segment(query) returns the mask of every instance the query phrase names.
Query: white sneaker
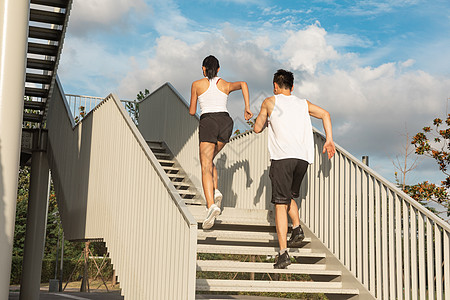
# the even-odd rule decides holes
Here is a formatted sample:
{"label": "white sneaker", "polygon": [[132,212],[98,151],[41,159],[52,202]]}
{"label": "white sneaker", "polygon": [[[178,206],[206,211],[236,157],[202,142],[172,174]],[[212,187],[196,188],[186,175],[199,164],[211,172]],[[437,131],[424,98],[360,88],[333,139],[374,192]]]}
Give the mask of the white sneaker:
{"label": "white sneaker", "polygon": [[221,192],[217,189],[214,192],[214,201],[216,205],[220,208],[221,208],[221,202],[223,198],[223,196]]}
{"label": "white sneaker", "polygon": [[214,222],[216,218],[220,213],[221,210],[220,209],[216,204],[212,204],[209,209],[208,209],[206,218],[203,222],[202,227],[205,231],[205,229],[210,229],[214,224]]}

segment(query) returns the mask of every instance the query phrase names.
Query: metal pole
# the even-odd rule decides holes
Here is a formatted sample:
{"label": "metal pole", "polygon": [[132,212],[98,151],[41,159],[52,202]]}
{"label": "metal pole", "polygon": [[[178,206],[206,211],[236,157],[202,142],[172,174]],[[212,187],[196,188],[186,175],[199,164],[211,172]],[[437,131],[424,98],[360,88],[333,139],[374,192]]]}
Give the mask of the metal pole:
{"label": "metal pole", "polygon": [[88,276],[89,260],[89,248],[90,242],[85,242],[84,255],[84,273],[80,289],[80,292],[88,292],[89,290],[89,280]]}
{"label": "metal pole", "polygon": [[59,250],[60,236],[60,225],[59,221],[57,221],[58,225],[58,235],[56,247],[55,264],[55,274],[54,279],[57,279],[58,271],[58,254]]}
{"label": "metal pole", "polygon": [[46,152],[42,151],[42,146],[46,145],[46,132],[39,131],[39,134],[33,135],[33,148],[35,149],[32,154],[29,200],[28,199],[27,221],[24,248],[24,252],[20,293],[20,300],[38,300],[40,291],[40,283],[45,241],[47,215],[48,211],[48,199],[50,188],[50,171]]}
{"label": "metal pole", "polygon": [[365,165],[369,166],[369,156],[362,156],[362,161]]}
{"label": "metal pole", "polygon": [[29,0],[1,0],[0,5],[0,299],[7,299],[9,294],[9,288],[14,230],[19,162],[24,95],[26,58],[28,29]]}
{"label": "metal pole", "polygon": [[59,287],[59,291],[62,292],[63,274],[64,250],[64,233],[63,231],[61,232],[62,238],[61,251],[60,268],[60,278]]}

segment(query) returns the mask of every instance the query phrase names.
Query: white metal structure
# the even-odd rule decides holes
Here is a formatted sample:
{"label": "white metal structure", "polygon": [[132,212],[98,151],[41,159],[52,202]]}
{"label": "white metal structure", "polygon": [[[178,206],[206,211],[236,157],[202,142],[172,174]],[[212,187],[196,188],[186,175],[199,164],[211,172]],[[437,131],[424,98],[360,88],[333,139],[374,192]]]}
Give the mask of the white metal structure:
{"label": "white metal structure", "polygon": [[[301,218],[309,228],[356,278],[378,299],[449,299],[450,291],[450,226],[340,147],[332,160],[325,159],[321,152],[325,137],[315,131],[316,161],[310,168],[301,189]],[[269,162],[266,147],[268,137],[250,132],[234,138],[218,157],[216,163],[219,169],[219,188],[227,191],[223,201],[224,206],[239,208],[268,209],[267,202],[270,188],[267,171]],[[197,119],[188,115],[186,102],[170,84],[165,84],[140,103],[142,121],[139,128],[146,140],[163,140],[172,151],[175,157],[197,187],[201,189],[199,163],[197,159],[198,145]]]}
{"label": "white metal structure", "polygon": [[28,25],[29,1],[21,0],[1,0],[0,5],[0,119],[0,298],[5,300],[8,296],[14,231],[15,210],[17,198],[17,180],[19,163],[21,132],[21,126],[23,111],[23,100],[25,76],[26,45]]}
{"label": "white metal structure", "polygon": [[17,178],[19,162],[22,164],[29,163],[31,156],[35,157],[34,166],[30,187],[33,192],[29,199],[28,221],[24,253],[23,275],[21,289],[21,299],[37,299],[39,291],[42,252],[45,234],[47,184],[43,182],[48,176],[48,169],[46,165],[45,146],[21,152],[21,128],[25,123],[39,129],[44,124],[48,98],[52,91],[61,52],[72,0],[2,0],[0,4],[0,110],[0,229],[0,295],[2,299],[7,297],[10,273],[12,242],[14,231],[14,221],[17,190]]}
{"label": "white metal structure", "polygon": [[[179,191],[184,188],[201,191],[201,177],[198,156],[198,118],[189,116],[185,101],[170,84],[163,85],[141,103],[140,133],[118,100],[111,94],[76,126],[69,110],[60,86],[56,88],[55,79],[72,0],[3,0],[0,5],[1,52],[0,63],[0,265],[0,298],[6,298],[8,289],[17,183],[17,172],[21,121],[31,122],[40,127],[47,118],[49,142],[48,158],[56,188],[66,239],[104,238],[127,299],[194,299],[196,286],[198,290],[258,290],[277,284],[238,282],[234,283],[195,279],[195,270],[243,270],[255,272],[255,265],[229,262],[224,265],[205,261],[196,262],[196,253],[228,251],[273,254],[275,249],[245,249],[236,245],[225,250],[219,245],[197,244],[197,223],[203,215],[192,206],[189,211],[180,195],[194,195],[192,191]],[[370,297],[364,291],[379,299],[450,299],[450,226],[352,156],[340,147],[330,162],[319,153],[325,139],[315,131],[316,161],[310,169],[301,190],[300,211],[314,256],[327,257],[336,266],[343,266],[341,270],[319,270],[321,274],[341,274],[342,284],[317,285],[301,284],[292,290],[329,288],[329,292]],[[267,136],[248,133],[234,138],[217,159],[221,189],[226,191],[223,203],[226,208],[218,221],[224,224],[270,226],[269,195]],[[163,141],[174,155],[174,159],[189,177],[189,184],[170,182],[177,176],[164,173],[173,167],[162,167],[145,141]],[[225,230],[208,233],[198,231],[198,240],[219,239],[258,239],[264,241],[274,239],[255,232],[231,233]],[[309,255],[305,249],[300,249],[301,256]],[[277,286],[282,289],[289,287],[283,282]],[[24,94],[33,100],[23,102]],[[36,218],[44,217],[44,213],[37,213]],[[325,254],[318,255],[317,248]],[[267,267],[258,264],[257,269]]]}
{"label": "white metal structure", "polygon": [[66,239],[77,240],[103,238],[106,244],[121,284],[122,292],[129,299],[195,299],[195,273],[197,224],[135,126],[120,102],[115,96],[111,95],[85,117],[81,123],[75,124],[61,88],[54,92],[50,106],[47,122],[49,133],[49,159]]}

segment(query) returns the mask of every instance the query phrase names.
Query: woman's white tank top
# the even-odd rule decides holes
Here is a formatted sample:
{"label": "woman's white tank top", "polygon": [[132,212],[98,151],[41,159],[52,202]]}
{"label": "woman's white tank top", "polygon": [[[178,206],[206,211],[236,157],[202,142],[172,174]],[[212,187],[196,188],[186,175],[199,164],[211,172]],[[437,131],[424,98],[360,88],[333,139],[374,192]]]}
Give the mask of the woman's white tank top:
{"label": "woman's white tank top", "polygon": [[312,126],[306,99],[301,99],[293,95],[288,96],[280,94],[275,96],[275,104],[272,112],[269,118],[268,135],[268,146],[271,159],[278,160],[288,158],[295,158],[304,160],[311,164],[314,160],[314,146]]}
{"label": "woman's white tank top", "polygon": [[218,112],[227,112],[227,103],[228,95],[218,89],[217,84],[221,77],[215,77],[209,80],[209,88],[205,92],[198,96],[198,100],[201,110],[201,114],[207,113]]}

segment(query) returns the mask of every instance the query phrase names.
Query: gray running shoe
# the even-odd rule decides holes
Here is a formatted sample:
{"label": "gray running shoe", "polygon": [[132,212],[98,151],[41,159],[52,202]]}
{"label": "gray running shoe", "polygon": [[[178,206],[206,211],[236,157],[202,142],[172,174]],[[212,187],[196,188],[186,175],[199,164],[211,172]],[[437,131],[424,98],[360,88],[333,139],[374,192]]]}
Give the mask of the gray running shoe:
{"label": "gray running shoe", "polygon": [[221,211],[219,207],[215,204],[212,204],[209,209],[208,209],[206,218],[203,222],[202,227],[205,231],[205,229],[210,229],[214,224],[214,222],[216,218],[220,213]]}

